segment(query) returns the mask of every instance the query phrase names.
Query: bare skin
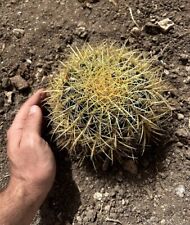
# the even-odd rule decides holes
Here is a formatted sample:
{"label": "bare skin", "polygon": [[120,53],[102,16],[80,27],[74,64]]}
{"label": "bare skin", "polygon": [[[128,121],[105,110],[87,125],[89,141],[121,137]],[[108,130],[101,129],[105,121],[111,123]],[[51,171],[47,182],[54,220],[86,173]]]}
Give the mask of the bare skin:
{"label": "bare skin", "polygon": [[10,180],[6,189],[0,193],[0,225],[29,225],[32,221],[37,211],[45,199],[53,184],[56,170],[55,160],[49,145],[41,137],[42,113],[39,105],[44,96],[43,90],[39,90],[25,102],[17,114],[12,124],[7,133],[8,142],[7,147],[7,153],[9,158],[10,172]]}

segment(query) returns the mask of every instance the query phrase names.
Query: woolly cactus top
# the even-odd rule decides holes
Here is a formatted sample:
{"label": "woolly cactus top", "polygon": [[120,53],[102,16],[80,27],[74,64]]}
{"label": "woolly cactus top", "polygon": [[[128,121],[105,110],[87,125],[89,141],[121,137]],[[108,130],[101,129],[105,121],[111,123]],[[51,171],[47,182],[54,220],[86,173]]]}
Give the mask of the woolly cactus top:
{"label": "woolly cactus top", "polygon": [[146,58],[141,54],[123,47],[120,48],[113,44],[106,43],[93,47],[89,45],[85,45],[80,51],[78,48],[73,49],[69,57],[57,74],[51,79],[48,89],[50,96],[48,103],[51,109],[50,118],[53,124],[54,129],[53,134],[61,147],[67,148],[70,153],[75,153],[93,157],[102,153],[106,155],[109,159],[113,161],[115,155],[133,157],[138,150],[138,145],[142,146],[141,151],[144,150],[150,138],[160,134],[160,129],[159,124],[165,114],[170,110],[166,100],[163,96],[164,87],[162,79],[158,75],[158,69],[153,68],[151,60]]}

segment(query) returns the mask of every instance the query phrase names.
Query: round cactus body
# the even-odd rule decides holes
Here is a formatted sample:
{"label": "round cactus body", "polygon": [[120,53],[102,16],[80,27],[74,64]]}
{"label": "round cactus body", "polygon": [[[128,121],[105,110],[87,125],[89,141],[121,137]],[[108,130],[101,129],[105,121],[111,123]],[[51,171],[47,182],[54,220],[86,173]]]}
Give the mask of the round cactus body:
{"label": "round cactus body", "polygon": [[115,156],[123,156],[132,157],[141,151],[142,154],[151,137],[157,137],[161,132],[160,125],[164,116],[170,109],[162,94],[165,90],[162,79],[158,75],[158,69],[153,68],[151,60],[136,52],[124,47],[120,48],[113,44],[106,43],[93,47],[86,44],[80,51],[78,48],[73,49],[68,59],[56,75],[51,79],[48,89],[50,96],[48,100],[51,110],[50,116],[53,126],[53,135],[61,147],[67,149],[71,153],[94,157],[103,154],[113,161]]}

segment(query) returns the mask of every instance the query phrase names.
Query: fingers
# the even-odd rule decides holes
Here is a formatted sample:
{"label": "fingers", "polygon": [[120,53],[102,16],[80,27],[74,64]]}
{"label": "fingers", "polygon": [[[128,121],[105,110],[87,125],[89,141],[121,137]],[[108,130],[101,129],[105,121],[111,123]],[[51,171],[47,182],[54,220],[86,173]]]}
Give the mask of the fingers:
{"label": "fingers", "polygon": [[[28,116],[30,108],[34,105],[36,105],[40,104],[43,99],[45,98],[45,93],[44,95],[43,89],[40,89],[25,102],[20,109],[15,117],[11,126],[8,132],[8,139],[12,139],[8,141],[10,142],[15,146],[19,146],[21,140],[22,132],[24,128],[26,120]],[[10,144],[9,142],[8,144]]]}
{"label": "fingers", "polygon": [[42,117],[42,112],[40,107],[36,105],[32,105],[34,106],[31,106],[26,120],[23,132],[23,138],[26,138],[24,137],[29,135],[27,134],[36,134],[40,136],[41,134]]}
{"label": "fingers", "polygon": [[44,93],[42,89],[38,91],[33,95],[24,103],[15,117],[15,118],[12,125],[15,128],[19,127],[19,128],[24,126],[24,124],[29,112],[29,110],[31,106],[40,104],[44,97]]}

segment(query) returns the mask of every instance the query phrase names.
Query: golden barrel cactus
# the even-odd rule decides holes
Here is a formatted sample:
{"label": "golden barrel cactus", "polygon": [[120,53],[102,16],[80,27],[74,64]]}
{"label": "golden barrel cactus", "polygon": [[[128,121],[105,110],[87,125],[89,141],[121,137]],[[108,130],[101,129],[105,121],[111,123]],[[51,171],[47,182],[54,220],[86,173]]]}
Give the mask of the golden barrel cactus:
{"label": "golden barrel cactus", "polygon": [[119,47],[114,44],[104,43],[94,47],[86,44],[80,50],[77,48],[72,50],[67,60],[59,71],[50,81],[48,87],[48,91],[50,95],[47,102],[51,110],[49,116],[53,126],[53,136],[61,147],[68,149],[69,153],[79,154],[82,156],[90,156],[92,160],[97,155],[105,155],[112,161],[119,156],[130,157],[143,152],[150,139],[157,137],[161,132],[160,124],[162,123],[164,116],[171,110],[166,100],[163,96],[165,89],[163,82],[159,74],[159,70],[154,68],[151,60],[136,52],[125,47]]}

